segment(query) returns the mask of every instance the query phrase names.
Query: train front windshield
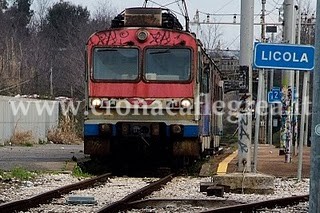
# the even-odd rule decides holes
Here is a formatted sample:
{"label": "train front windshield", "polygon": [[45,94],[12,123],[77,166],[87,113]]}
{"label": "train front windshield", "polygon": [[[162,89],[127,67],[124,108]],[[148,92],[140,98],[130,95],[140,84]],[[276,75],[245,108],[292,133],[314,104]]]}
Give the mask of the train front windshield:
{"label": "train front windshield", "polygon": [[146,50],[145,61],[145,79],[150,81],[154,80],[155,81],[189,81],[191,74],[191,49],[179,49],[173,48],[169,49],[157,48],[151,48]]}
{"label": "train front windshield", "polygon": [[96,80],[134,80],[138,78],[139,71],[138,66],[138,57],[139,53],[138,49],[120,48],[95,48],[93,55],[93,78]]}
{"label": "train front windshield", "polygon": [[[149,48],[144,51],[143,77],[147,81],[189,81],[191,77],[191,50],[186,48]],[[139,50],[135,48],[95,48],[93,54],[93,80],[122,81],[133,81],[138,80],[139,74]]]}

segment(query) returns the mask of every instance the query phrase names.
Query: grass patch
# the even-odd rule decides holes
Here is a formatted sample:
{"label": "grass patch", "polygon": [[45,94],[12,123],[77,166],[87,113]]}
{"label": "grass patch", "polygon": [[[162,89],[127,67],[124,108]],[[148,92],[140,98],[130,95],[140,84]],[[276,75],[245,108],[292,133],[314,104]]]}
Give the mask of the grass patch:
{"label": "grass patch", "polygon": [[47,140],[41,139],[39,139],[38,142],[38,144],[45,145],[43,144],[47,144]]}
{"label": "grass patch", "polygon": [[78,177],[90,177],[91,175],[89,173],[85,172],[80,168],[82,167],[76,166],[73,168],[72,174],[73,176]]}
{"label": "grass patch", "polygon": [[3,170],[0,170],[0,177],[2,177],[3,178],[5,174]]}
{"label": "grass patch", "polygon": [[15,167],[17,168],[13,168],[10,172],[5,172],[1,170],[0,171],[0,175],[4,180],[13,179],[17,179],[21,181],[25,180],[29,180],[35,177],[35,174],[31,172],[26,170],[26,169],[18,167]]}
{"label": "grass patch", "polygon": [[31,172],[30,172],[25,169],[18,167],[16,168],[14,168],[11,172],[11,176],[17,179],[22,180],[29,180],[35,177],[35,175]]}

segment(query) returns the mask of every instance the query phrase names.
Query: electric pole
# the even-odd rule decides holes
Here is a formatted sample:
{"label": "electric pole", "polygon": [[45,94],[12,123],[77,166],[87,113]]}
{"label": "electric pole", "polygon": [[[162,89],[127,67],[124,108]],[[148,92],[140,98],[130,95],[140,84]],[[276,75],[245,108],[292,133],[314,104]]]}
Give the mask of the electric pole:
{"label": "electric pole", "polygon": [[320,36],[319,38],[320,32],[320,1],[317,1],[317,9],[316,26],[315,57],[315,67],[313,75],[313,94],[312,121],[312,125],[311,148],[310,183],[309,209],[309,213],[318,213],[320,208],[320,157],[319,159],[320,153],[320,148],[319,144],[320,138],[320,98],[319,100],[320,92],[320,71],[319,73],[320,67]]}
{"label": "electric pole", "polygon": [[[295,148],[299,147],[298,156],[298,166],[297,177],[298,181],[301,181],[302,177],[303,151],[303,144],[305,128],[306,108],[308,106],[307,101],[307,95],[308,79],[310,75],[309,71],[304,71],[302,94],[302,106],[300,118],[301,118],[299,137],[297,132],[296,139],[296,144]],[[301,42],[301,0],[299,0],[298,13],[298,28],[297,43],[300,44]],[[300,93],[295,104],[295,111],[296,121],[298,121],[299,107],[299,99]],[[296,90],[298,94],[299,92],[299,70],[296,74]],[[298,122],[296,122],[296,125],[298,125]]]}
{"label": "electric pole", "polygon": [[53,68],[51,64],[50,71],[50,94],[52,98],[54,94],[53,93]]}
{"label": "electric pole", "polygon": [[[282,72],[282,92],[284,97],[283,102],[283,113],[282,111],[283,122],[281,128],[281,145],[285,147],[285,162],[290,163],[291,161],[292,147],[293,131],[292,126],[293,104],[293,92],[294,72],[291,70],[287,70]],[[295,35],[294,6],[294,0],[284,0],[283,6],[284,8],[284,43],[288,43],[295,44]]]}
{"label": "electric pole", "polygon": [[[265,72],[263,68],[262,70],[258,70],[259,74],[258,85],[257,97],[255,105],[255,122],[254,143],[253,164],[253,172],[256,173],[257,171],[257,167],[258,149],[258,145],[260,133],[264,134],[263,133],[263,128],[262,124],[260,127],[261,110],[261,103],[264,98],[263,95],[265,88],[264,83],[265,85],[264,76]],[[265,22],[265,8],[266,0],[262,0],[261,21],[261,42],[265,42],[265,36],[266,28],[264,24]]]}
{"label": "electric pole", "polygon": [[240,107],[239,114],[238,146],[238,172],[251,172],[251,150],[252,128],[252,66],[253,40],[254,13],[254,0],[241,0],[241,16],[240,39],[240,58],[239,62],[240,66],[240,73],[246,73],[247,78],[246,82],[247,84],[246,93],[242,95],[241,99],[242,103]]}

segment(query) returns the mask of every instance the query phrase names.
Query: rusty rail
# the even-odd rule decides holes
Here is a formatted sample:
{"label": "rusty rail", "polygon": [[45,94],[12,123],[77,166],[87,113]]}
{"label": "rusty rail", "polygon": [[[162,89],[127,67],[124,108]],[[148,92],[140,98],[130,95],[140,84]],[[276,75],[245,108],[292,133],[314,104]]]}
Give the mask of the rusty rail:
{"label": "rusty rail", "polygon": [[300,202],[304,202],[309,200],[309,195],[302,195],[300,196],[295,196],[282,198],[269,200],[257,202],[252,203],[235,205],[223,207],[205,211],[200,212],[203,213],[224,213],[253,212],[256,210],[263,208],[273,208],[277,206],[288,206],[293,205]]}
{"label": "rusty rail", "polygon": [[68,193],[74,190],[83,189],[88,188],[92,186],[96,183],[105,181],[107,178],[111,176],[111,173],[107,173],[93,178],[65,186],[46,192],[34,196],[29,198],[11,202],[0,204],[0,212],[3,213],[9,213],[13,212],[24,211],[28,209],[36,207],[41,204],[49,203],[51,199],[61,197],[61,195]]}
{"label": "rusty rail", "polygon": [[140,199],[150,194],[155,191],[160,189],[163,185],[170,181],[171,181],[174,176],[175,175],[171,174],[167,176],[146,186],[128,195],[122,199],[116,202],[110,204],[104,207],[97,211],[97,212],[102,213],[106,212],[107,213],[115,213],[121,211],[123,211],[129,207],[129,203]]}

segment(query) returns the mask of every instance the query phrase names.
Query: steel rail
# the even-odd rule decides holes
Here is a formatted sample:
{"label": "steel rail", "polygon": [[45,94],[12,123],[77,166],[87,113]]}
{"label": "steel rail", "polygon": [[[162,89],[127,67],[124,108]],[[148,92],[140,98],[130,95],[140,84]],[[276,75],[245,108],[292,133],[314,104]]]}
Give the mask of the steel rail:
{"label": "steel rail", "polygon": [[269,200],[251,203],[245,204],[235,205],[223,207],[205,211],[200,212],[203,213],[226,213],[245,212],[252,212],[258,209],[265,208],[273,208],[277,206],[288,206],[293,205],[300,202],[308,201],[309,199],[309,195],[303,195],[299,196],[295,196],[282,198]]}
{"label": "steel rail", "polygon": [[155,191],[160,189],[163,185],[170,181],[171,181],[174,176],[175,175],[171,174],[167,176],[146,186],[128,195],[122,199],[118,201],[112,203],[104,207],[97,211],[99,213],[114,213],[125,210],[129,207],[129,203],[140,199],[150,194]]}
{"label": "steel rail", "polygon": [[189,199],[179,198],[180,199],[172,198],[152,198],[150,199],[144,199],[136,201],[130,202],[129,204],[129,208],[127,209],[142,209],[148,206],[156,207],[160,206],[166,206],[170,204],[173,204],[177,206],[185,205],[201,207],[206,207],[207,209],[212,208],[217,208],[227,206],[242,204],[243,203],[233,200],[226,200],[216,199],[218,200],[210,199],[192,199],[194,198]]}
{"label": "steel rail", "polygon": [[111,173],[107,173],[102,175],[89,179],[72,184],[65,186],[46,192],[33,196],[29,198],[0,204],[0,212],[3,213],[9,213],[13,212],[24,211],[31,208],[37,207],[38,205],[50,202],[51,199],[61,197],[61,195],[68,193],[74,190],[83,189],[88,188],[92,186],[96,183],[105,181],[107,178],[111,176]]}

